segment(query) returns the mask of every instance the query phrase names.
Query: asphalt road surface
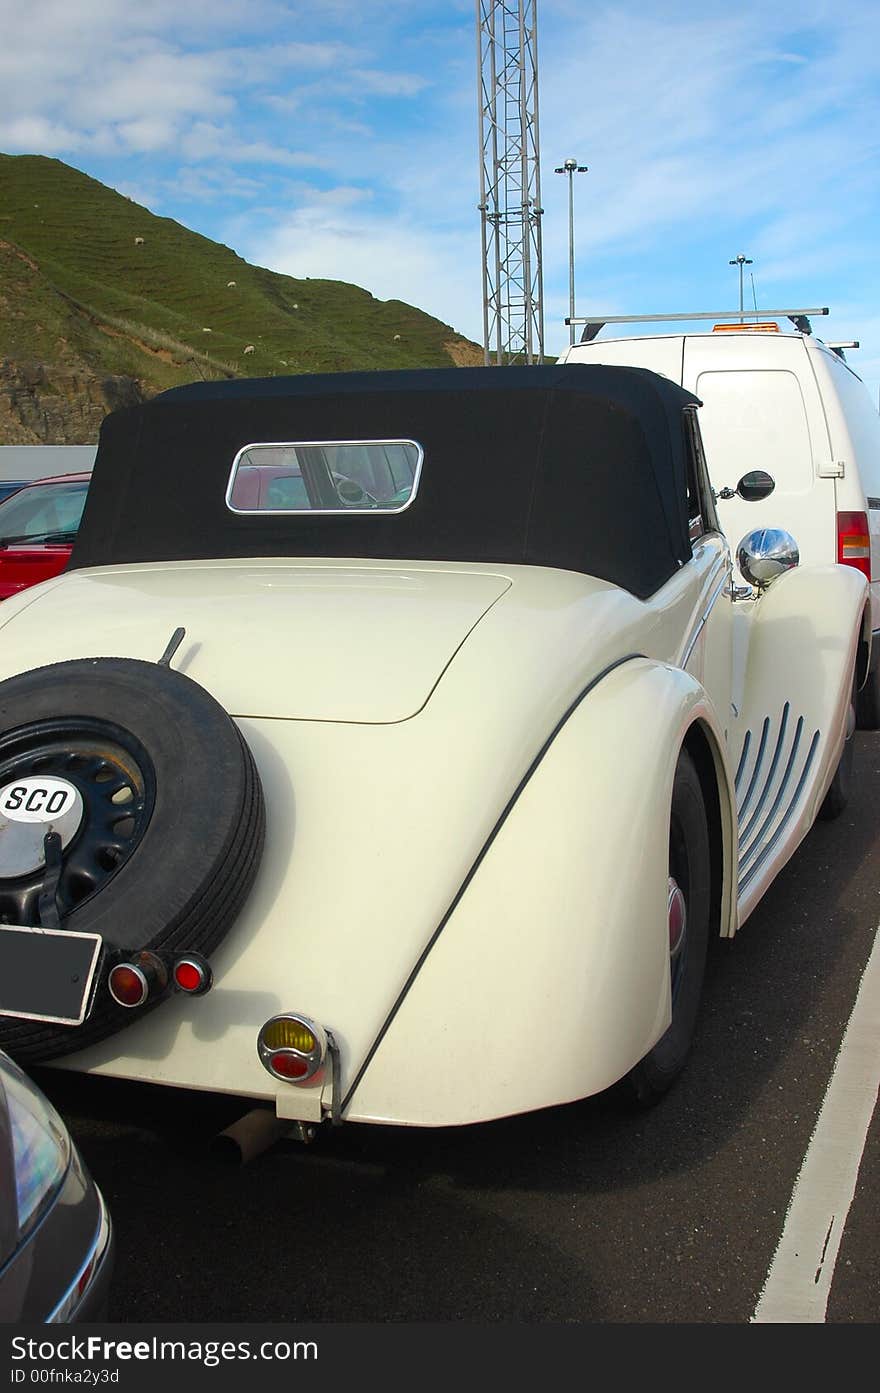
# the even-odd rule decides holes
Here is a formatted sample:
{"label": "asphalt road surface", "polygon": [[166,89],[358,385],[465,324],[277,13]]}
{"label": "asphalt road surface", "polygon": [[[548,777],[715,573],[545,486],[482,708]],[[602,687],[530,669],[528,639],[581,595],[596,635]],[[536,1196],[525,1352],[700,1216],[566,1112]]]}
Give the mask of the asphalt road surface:
{"label": "asphalt road surface", "polygon": [[[116,1322],[396,1322],[749,1323],[762,1289],[880,920],[880,735],[858,734],[854,798],[838,822],[818,823],[734,942],[717,944],[711,955],[698,1034],[688,1072],[658,1108],[635,1114],[612,1096],[482,1126],[433,1132],[349,1125],[325,1134],[310,1148],[285,1141],[241,1169],[211,1159],[210,1139],[246,1107],[236,1101],[39,1070],[38,1081],[63,1113],[112,1210],[119,1255],[109,1317]],[[826,1317],[828,1323],[865,1323],[880,1320],[880,1209],[880,1128],[875,1114],[837,1262]]]}

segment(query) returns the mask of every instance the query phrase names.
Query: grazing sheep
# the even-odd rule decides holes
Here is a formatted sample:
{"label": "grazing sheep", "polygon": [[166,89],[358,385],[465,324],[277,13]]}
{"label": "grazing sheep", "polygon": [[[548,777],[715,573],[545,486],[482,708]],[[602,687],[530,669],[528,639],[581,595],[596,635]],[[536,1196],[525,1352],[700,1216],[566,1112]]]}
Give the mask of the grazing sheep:
{"label": "grazing sheep", "polygon": [[227,288],[234,288],[237,284],[235,280],[231,280],[227,282]]}
{"label": "grazing sheep", "polygon": [[135,246],[144,245],[144,238],[141,236],[136,236],[134,239]]}
{"label": "grazing sheep", "polygon": [[395,333],[393,337],[393,342],[397,342],[401,340],[401,336],[399,333]]}
{"label": "grazing sheep", "polygon": [[255,351],[253,343],[245,346],[243,351],[245,355],[251,354]]}

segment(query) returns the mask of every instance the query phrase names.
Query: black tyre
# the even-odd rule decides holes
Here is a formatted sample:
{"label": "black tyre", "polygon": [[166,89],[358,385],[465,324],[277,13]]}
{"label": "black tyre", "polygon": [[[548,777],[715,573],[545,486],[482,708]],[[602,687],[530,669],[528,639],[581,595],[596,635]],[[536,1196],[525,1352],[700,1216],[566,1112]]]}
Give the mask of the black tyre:
{"label": "black tyre", "polygon": [[851,689],[851,696],[847,714],[847,725],[844,745],[835,774],[819,810],[818,817],[823,820],[834,820],[843,812],[849,801],[852,787],[855,741],[857,696],[854,677]]}
{"label": "black tyre", "polygon": [[[0,1047],[24,1063],[57,1057],[102,1039],[138,1019],[151,1004],[130,1011],[113,1001],[105,982],[113,957],[139,950],[211,953],[224,937],[241,908],[257,872],[263,846],[265,821],[262,789],[252,755],[234,722],[218,703],[195,682],[168,667],[130,659],[102,658],[64,662],[28,672],[0,683],[0,790],[27,776],[54,777],[74,786],[82,800],[82,819],[61,853],[61,867],[50,908],[60,928],[102,934],[104,946],[92,1008],[83,1025],[74,1028],[0,1016]],[[6,860],[0,875],[0,922],[48,927],[44,866],[26,873]]]}
{"label": "black tyre", "polygon": [[649,1106],[660,1100],[681,1072],[689,1053],[702,989],[708,943],[711,908],[711,858],[707,816],[699,777],[687,752],[682,750],[676,771],[671,804],[669,851],[669,877],[670,969],[672,1000],[672,1022],[663,1036],[626,1077],[627,1090],[639,1105]]}
{"label": "black tyre", "polygon": [[859,729],[874,730],[880,728],[880,669],[875,669],[868,677],[863,687],[857,695],[857,725]]}

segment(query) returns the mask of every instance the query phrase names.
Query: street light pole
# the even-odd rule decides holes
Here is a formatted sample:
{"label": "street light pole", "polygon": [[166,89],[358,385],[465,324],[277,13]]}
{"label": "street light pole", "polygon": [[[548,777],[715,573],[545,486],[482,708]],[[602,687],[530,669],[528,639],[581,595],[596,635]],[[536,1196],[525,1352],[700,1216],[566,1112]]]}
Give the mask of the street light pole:
{"label": "street light pole", "polygon": [[[573,191],[573,176],[575,172],[588,172],[588,167],[579,165],[575,158],[567,158],[562,166],[554,169],[557,174],[567,174],[569,183],[569,296],[570,308],[569,319],[573,322],[575,315],[574,243],[574,214]],[[570,344],[575,344],[575,328],[574,323],[570,321]]]}
{"label": "street light pole", "polygon": [[739,253],[736,258],[729,261],[730,266],[739,266],[739,300],[740,322],[744,322],[744,304],[743,281],[743,266],[753,264],[753,260],[746,257],[743,253]]}

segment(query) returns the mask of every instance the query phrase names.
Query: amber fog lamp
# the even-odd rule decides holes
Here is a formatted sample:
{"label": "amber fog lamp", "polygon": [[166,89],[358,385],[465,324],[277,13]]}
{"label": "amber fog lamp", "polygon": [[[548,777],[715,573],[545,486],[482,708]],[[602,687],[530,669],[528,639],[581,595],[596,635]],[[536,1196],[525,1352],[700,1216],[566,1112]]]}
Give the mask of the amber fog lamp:
{"label": "amber fog lamp", "polygon": [[147,951],[133,956],[131,960],[118,963],[112,968],[108,976],[108,988],[113,999],[120,1005],[127,1008],[135,1008],[144,1004],[151,995],[163,992],[167,985],[167,970],[159,958]]}
{"label": "amber fog lamp", "polygon": [[292,1013],[283,1013],[272,1018],[264,1024],[258,1035],[257,1048],[261,1063],[273,1076],[287,1082],[302,1083],[314,1078],[323,1065],[327,1054],[328,1042],[326,1031],[309,1018]]}
{"label": "amber fog lamp", "polygon": [[211,988],[213,980],[212,972],[209,963],[199,955],[191,954],[175,960],[172,974],[174,983],[179,990],[191,995],[202,995]]}

